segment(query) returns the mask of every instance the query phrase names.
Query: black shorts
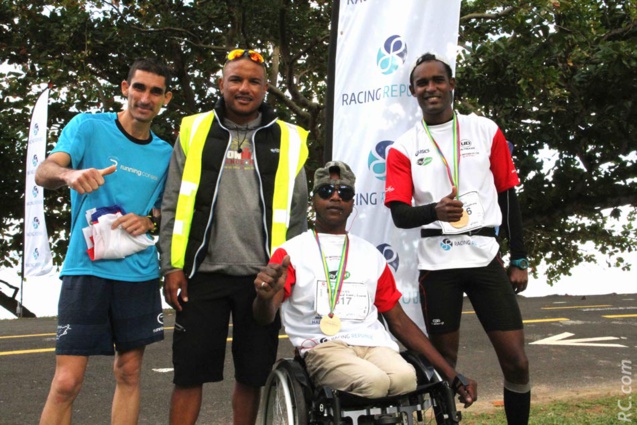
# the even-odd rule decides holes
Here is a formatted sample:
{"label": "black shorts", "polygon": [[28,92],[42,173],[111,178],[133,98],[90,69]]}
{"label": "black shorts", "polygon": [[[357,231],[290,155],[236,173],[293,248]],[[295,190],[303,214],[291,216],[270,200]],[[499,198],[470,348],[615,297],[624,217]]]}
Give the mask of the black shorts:
{"label": "black shorts", "polygon": [[522,319],[516,297],[500,258],[496,256],[490,264],[484,267],[430,271],[421,270],[419,279],[424,319],[429,334],[437,334],[457,331],[460,326],[463,302],[463,293],[467,295],[485,331],[504,331],[519,330],[523,328]]}
{"label": "black shorts", "polygon": [[114,355],[114,347],[119,351],[126,351],[144,346],[162,340],[164,336],[159,279],[142,282],[115,281],[92,276],[63,276],[58,308],[58,322],[56,344],[56,354],[88,356],[93,355]]}
{"label": "black shorts", "polygon": [[230,315],[232,318],[232,350],[236,381],[248,386],[259,387],[264,385],[276,359],[280,321],[278,313],[273,324],[261,326],[256,323],[253,316],[252,305],[256,295],[254,287],[254,276],[231,276],[215,273],[197,273],[188,283],[188,303],[179,300],[183,310],[176,314],[173,345],[174,384],[184,387],[198,386],[206,382],[222,382]]}

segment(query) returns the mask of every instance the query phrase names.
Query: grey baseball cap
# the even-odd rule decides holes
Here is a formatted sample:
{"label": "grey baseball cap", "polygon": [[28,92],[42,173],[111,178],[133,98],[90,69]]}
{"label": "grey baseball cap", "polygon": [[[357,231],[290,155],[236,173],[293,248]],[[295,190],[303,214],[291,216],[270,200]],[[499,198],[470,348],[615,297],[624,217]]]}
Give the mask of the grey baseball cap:
{"label": "grey baseball cap", "polygon": [[[346,163],[339,161],[330,161],[325,164],[325,166],[316,170],[314,176],[313,192],[320,186],[330,184],[351,186],[349,187],[355,188],[355,182],[356,178],[350,167]],[[339,174],[340,177],[337,181],[330,178],[330,172],[335,172]]]}

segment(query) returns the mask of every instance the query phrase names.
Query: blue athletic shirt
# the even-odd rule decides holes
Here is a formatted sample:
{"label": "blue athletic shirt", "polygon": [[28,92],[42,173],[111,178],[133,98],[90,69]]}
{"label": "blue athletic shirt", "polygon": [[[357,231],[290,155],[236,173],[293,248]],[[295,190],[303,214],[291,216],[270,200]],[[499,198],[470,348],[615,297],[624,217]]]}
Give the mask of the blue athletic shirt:
{"label": "blue athletic shirt", "polygon": [[117,205],[121,206],[126,213],[133,213],[143,216],[148,215],[153,207],[159,208],[167,174],[172,148],[169,144],[151,132],[151,141],[135,141],[122,131],[116,123],[117,113],[102,113],[92,114],[84,113],[76,116],[65,126],[55,147],[51,153],[62,152],[70,155],[72,169],[95,168],[99,170],[117,164],[117,172],[104,176],[105,182],[98,190],[88,194],[80,195],[76,190],[71,190],[72,226],[69,246],[60,276],[71,275],[91,275],[108,279],[136,282],[154,279],[160,276],[157,250],[154,245],[123,259],[91,261],[87,253],[87,245],[81,230],[88,225],[85,217],[87,209]]}

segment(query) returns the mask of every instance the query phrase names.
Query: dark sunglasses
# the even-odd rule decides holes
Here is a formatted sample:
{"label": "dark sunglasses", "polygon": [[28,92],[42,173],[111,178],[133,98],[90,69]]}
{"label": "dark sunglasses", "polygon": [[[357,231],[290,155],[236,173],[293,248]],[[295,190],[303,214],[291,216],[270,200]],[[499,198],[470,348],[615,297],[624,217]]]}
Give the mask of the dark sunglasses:
{"label": "dark sunglasses", "polygon": [[342,200],[347,202],[353,199],[355,192],[353,188],[349,186],[336,186],[332,184],[324,185],[319,187],[315,192],[323,199],[330,199],[335,191],[337,191],[339,196]]}
{"label": "dark sunglasses", "polygon": [[247,57],[254,62],[260,64],[264,64],[264,60],[263,56],[259,53],[253,50],[236,49],[229,52],[227,56],[227,61],[231,61],[239,59],[243,57]]}

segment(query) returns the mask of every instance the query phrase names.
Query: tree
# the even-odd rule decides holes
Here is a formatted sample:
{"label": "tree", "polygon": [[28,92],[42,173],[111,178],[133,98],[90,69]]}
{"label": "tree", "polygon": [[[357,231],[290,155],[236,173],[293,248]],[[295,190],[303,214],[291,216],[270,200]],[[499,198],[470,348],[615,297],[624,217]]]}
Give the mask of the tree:
{"label": "tree", "polygon": [[[458,100],[463,110],[482,113],[495,119],[515,146],[514,156],[523,180],[520,196],[525,222],[526,235],[534,260],[543,259],[549,266],[548,277],[553,280],[581,262],[594,261],[594,257],[581,249],[582,243],[592,246],[607,257],[610,265],[629,268],[620,253],[634,251],[636,242],[633,224],[637,202],[636,172],[637,128],[637,2],[608,0],[534,1],[501,2],[481,0],[464,3],[460,30],[463,50],[458,66]],[[628,211],[628,221],[621,226],[615,219],[620,217],[621,207]],[[551,150],[553,165],[548,169],[545,152]],[[619,231],[610,231],[613,225],[619,226]]]}
{"label": "tree", "polygon": [[[162,0],[129,2],[91,0],[29,1],[0,2],[0,62],[10,66],[0,83],[2,116],[0,122],[7,128],[0,137],[2,175],[0,179],[0,192],[6,201],[0,207],[2,226],[0,241],[1,265],[15,265],[17,258],[9,253],[21,251],[22,241],[17,223],[23,216],[24,156],[30,112],[38,91],[31,88],[49,83],[53,85],[49,106],[50,148],[54,145],[63,126],[78,112],[94,110],[117,111],[124,105],[118,87],[135,57],[156,56],[170,64],[175,75],[174,96],[167,109],[155,122],[153,130],[166,140],[174,142],[182,116],[213,108],[218,95],[216,83],[227,52],[235,47],[256,48],[266,53],[271,79],[277,83],[270,88],[268,101],[276,106],[282,118],[299,124],[310,130],[310,166],[315,168],[322,160],[323,106],[315,99],[324,99],[329,35],[330,1],[294,2],[289,0],[251,1],[180,1]],[[64,236],[69,223],[68,193],[46,191],[47,224],[53,244],[54,260],[59,265],[68,244]]]}
{"label": "tree", "polygon": [[[516,146],[514,156],[524,183],[520,194],[529,246],[534,264],[543,260],[552,266],[548,276],[554,279],[582,261],[593,261],[579,246],[590,241],[616,266],[627,267],[620,253],[637,247],[630,220],[616,233],[607,229],[622,206],[627,206],[631,220],[635,213],[635,100],[637,84],[637,0],[508,1],[500,0],[463,0],[460,37],[462,51],[457,65],[458,85],[456,95],[459,110],[488,115],[496,120]],[[169,63],[175,74],[174,99],[156,121],[154,132],[173,142],[182,116],[212,108],[217,96],[216,81],[227,50],[237,47],[258,49],[266,54],[272,83],[267,97],[283,118],[310,129],[308,175],[323,161],[329,22],[333,2],[280,0],[247,1],[173,0],[137,1],[68,0],[32,1],[0,2],[0,62],[9,65],[0,83],[3,132],[0,136],[0,185],[2,226],[0,249],[5,267],[17,261],[9,253],[21,251],[20,229],[14,225],[22,218],[24,177],[23,164],[29,116],[40,84],[53,83],[49,112],[51,147],[63,126],[79,111],[96,110],[118,111],[123,103],[118,87],[132,61],[139,56],[157,56]],[[66,247],[65,232],[68,227],[68,193],[47,191],[47,225],[52,237],[55,262],[60,263]],[[553,167],[547,170],[540,154],[550,148],[556,160]]]}

